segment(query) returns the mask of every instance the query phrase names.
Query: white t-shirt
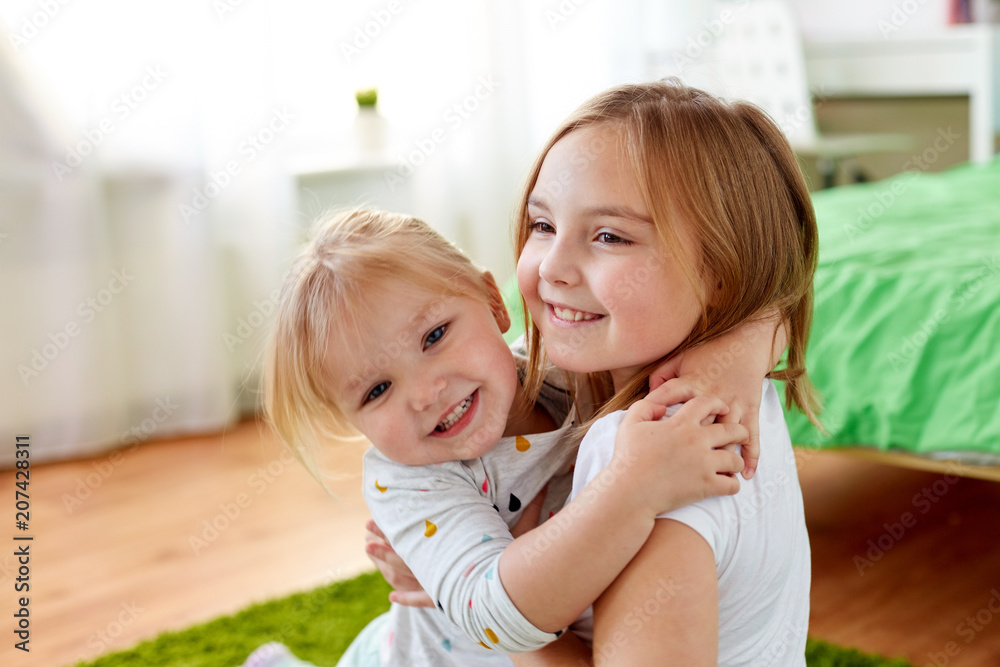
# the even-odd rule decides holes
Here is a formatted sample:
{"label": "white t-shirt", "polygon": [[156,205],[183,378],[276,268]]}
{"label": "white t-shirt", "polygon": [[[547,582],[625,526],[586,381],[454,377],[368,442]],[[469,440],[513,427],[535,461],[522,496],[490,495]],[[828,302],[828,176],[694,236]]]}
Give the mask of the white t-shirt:
{"label": "white t-shirt", "polygon": [[[740,491],[734,496],[713,497],[660,516],[687,524],[704,538],[714,553],[718,574],[719,614],[719,666],[760,666],[803,667],[809,612],[810,550],[795,459],[777,392],[771,382],[765,379],[759,416],[761,452],[757,473],[749,482],[739,477]],[[579,447],[571,499],[612,460],[615,437],[626,412],[622,411],[603,417],[592,426]],[[573,626],[573,632],[589,641],[593,630],[593,616],[590,609]],[[680,408],[671,406],[668,416]]]}

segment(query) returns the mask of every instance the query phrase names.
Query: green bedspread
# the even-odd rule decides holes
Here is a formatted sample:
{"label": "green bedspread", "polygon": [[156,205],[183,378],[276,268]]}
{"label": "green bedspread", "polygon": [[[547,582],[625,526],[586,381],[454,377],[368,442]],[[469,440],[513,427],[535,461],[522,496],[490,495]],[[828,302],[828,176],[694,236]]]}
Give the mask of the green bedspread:
{"label": "green bedspread", "polygon": [[988,166],[964,166],[934,174],[906,173],[881,182],[834,189],[814,194],[814,201],[820,233],[820,259],[815,281],[815,316],[807,357],[809,371],[824,400],[823,422],[830,434],[824,437],[797,411],[786,415],[793,443],[815,445],[863,445],[925,453],[953,450],[1000,454],[1000,160]]}

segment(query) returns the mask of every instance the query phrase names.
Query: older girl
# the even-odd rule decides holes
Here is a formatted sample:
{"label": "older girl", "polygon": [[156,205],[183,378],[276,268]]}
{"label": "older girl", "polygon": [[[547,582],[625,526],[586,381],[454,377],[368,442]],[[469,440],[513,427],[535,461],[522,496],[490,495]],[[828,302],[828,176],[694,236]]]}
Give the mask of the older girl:
{"label": "older girl", "polygon": [[[631,417],[644,402],[651,370],[673,356],[777,310],[788,324],[789,352],[785,378],[787,400],[813,416],[812,392],[803,364],[811,316],[812,278],[816,260],[817,232],[808,192],[788,143],[773,122],[753,105],[722,102],[700,91],[664,82],[615,88],[587,102],[557,130],[530,173],[518,230],[518,283],[533,321],[527,386],[537,387],[542,360],[611,384],[602,407],[579,448],[574,493],[608,464],[616,442],[644,425]],[[809,548],[794,457],[776,391],[768,379],[761,388],[759,472],[733,496],[709,499],[661,516],[643,548],[594,606],[593,657],[598,664],[738,665],[803,665],[808,613],[810,571]],[[576,635],[589,639],[587,618],[549,651],[581,649]]]}

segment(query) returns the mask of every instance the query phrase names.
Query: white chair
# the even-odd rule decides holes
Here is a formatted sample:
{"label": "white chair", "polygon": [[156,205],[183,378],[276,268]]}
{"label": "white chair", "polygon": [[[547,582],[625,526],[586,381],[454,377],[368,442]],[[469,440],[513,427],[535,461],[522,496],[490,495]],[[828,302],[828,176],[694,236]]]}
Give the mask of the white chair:
{"label": "white chair", "polygon": [[763,108],[783,130],[796,154],[816,157],[824,188],[834,186],[839,160],[867,153],[906,151],[912,147],[913,139],[907,135],[884,134],[823,135],[818,132],[815,121],[813,102],[806,75],[804,53],[800,32],[790,4],[781,0],[751,0],[747,2],[717,4],[716,17],[730,17],[729,21],[720,20],[721,27],[708,54],[711,74],[708,79],[716,81],[714,93],[729,99],[745,99]]}

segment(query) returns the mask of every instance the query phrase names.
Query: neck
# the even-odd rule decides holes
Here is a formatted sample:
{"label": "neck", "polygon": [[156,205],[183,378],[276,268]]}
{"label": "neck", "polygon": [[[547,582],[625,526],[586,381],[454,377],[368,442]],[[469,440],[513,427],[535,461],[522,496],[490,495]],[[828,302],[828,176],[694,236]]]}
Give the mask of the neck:
{"label": "neck", "polygon": [[629,384],[636,376],[641,371],[642,367],[638,367],[610,370],[613,384],[613,389],[616,394]]}
{"label": "neck", "polygon": [[[507,437],[537,433],[541,433],[555,430],[558,426],[549,414],[536,403],[527,414],[520,414],[516,408],[512,410],[508,417],[506,428],[503,435]],[[514,401],[514,406],[520,405],[524,394],[524,388],[518,383]]]}

